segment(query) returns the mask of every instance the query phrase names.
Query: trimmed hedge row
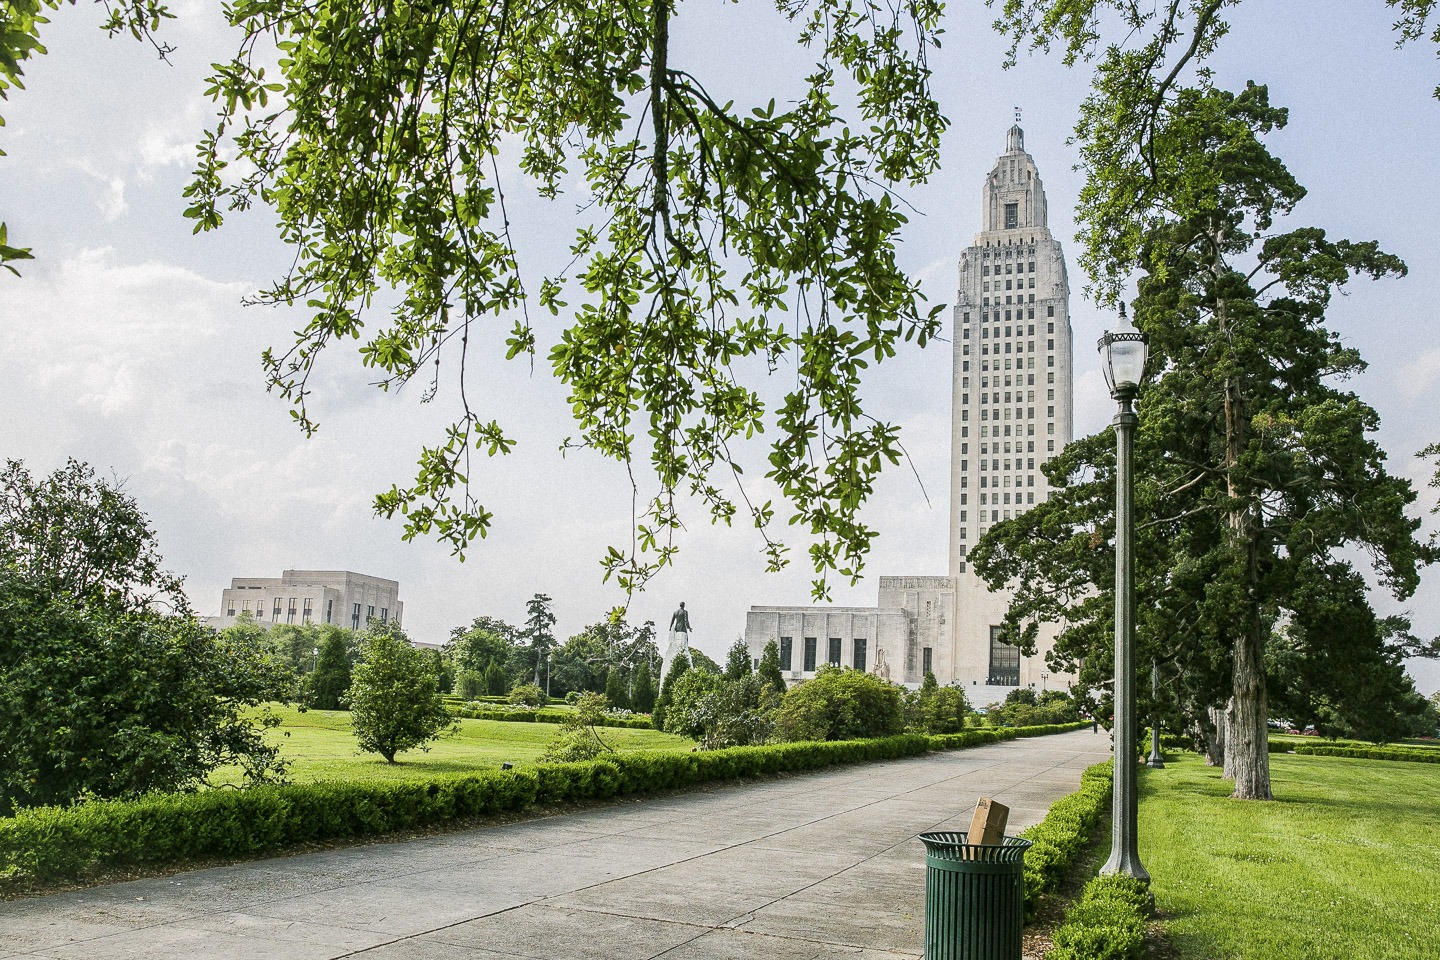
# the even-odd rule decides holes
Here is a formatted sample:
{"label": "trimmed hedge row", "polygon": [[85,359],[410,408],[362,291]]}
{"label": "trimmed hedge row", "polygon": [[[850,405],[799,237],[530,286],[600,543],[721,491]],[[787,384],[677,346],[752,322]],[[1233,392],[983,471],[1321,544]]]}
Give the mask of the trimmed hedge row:
{"label": "trimmed hedge row", "polygon": [[614,755],[582,763],[543,764],[504,771],[492,770],[432,781],[362,782],[342,781],[151,796],[131,801],[98,801],[66,807],[32,807],[0,821],[0,885],[42,884],[79,877],[113,867],[252,855],[304,843],[373,835],[437,824],[454,819],[521,810],[534,804],[583,801],[681,788],[704,783],[892,759],[1071,729],[1065,726],[972,731],[938,737],[907,735],[875,740],[792,743],[691,753],[641,752]]}
{"label": "trimmed hedge row", "polygon": [[1283,744],[1298,755],[1326,756],[1429,763],[1440,763],[1440,751],[1424,748],[1390,747],[1359,747],[1324,744]]}
{"label": "trimmed hedge row", "polygon": [[1041,822],[1021,832],[1020,836],[1032,842],[1024,856],[1024,890],[1026,919],[1032,918],[1041,896],[1058,886],[1072,863],[1087,844],[1112,796],[1113,762],[1106,761],[1087,768],[1082,775],[1080,789],[1055,802]]}
{"label": "trimmed hedge row", "polygon": [[[566,718],[574,714],[564,711],[526,708],[514,710],[479,708],[446,705],[446,710],[456,718],[490,720],[505,722],[535,722],[557,724],[563,723]],[[607,727],[644,729],[654,729],[649,716],[615,717],[606,716],[600,725]]]}
{"label": "trimmed hedge row", "polygon": [[1046,960],[1141,960],[1144,952],[1144,919],[1149,910],[1149,892],[1142,882],[1125,875],[1098,876],[1088,884],[1062,924],[1054,932],[1051,949],[1045,954]]}

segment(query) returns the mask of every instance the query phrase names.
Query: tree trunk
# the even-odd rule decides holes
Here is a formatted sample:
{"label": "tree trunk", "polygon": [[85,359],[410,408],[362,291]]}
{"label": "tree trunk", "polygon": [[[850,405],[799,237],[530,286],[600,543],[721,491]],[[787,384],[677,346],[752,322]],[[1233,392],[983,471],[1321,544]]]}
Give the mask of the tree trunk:
{"label": "tree trunk", "polygon": [[[1252,495],[1243,481],[1240,464],[1246,449],[1249,420],[1240,375],[1231,373],[1224,381],[1225,476],[1229,507],[1228,523],[1230,540],[1236,561],[1242,564],[1241,581],[1245,591],[1237,614],[1241,620],[1232,652],[1232,696],[1228,711],[1225,757],[1225,775],[1236,783],[1232,796],[1238,799],[1271,799],[1268,756],[1267,704],[1263,658],[1264,634],[1259,605],[1259,552]],[[1227,270],[1222,257],[1221,235],[1218,228],[1214,235],[1215,249],[1213,277],[1216,287],[1216,318],[1220,331],[1228,340],[1230,333],[1225,301],[1220,294],[1221,279]]]}
{"label": "tree trunk", "polygon": [[1217,721],[1219,727],[1221,743],[1220,765],[1222,769],[1222,774],[1225,779],[1234,780],[1236,776],[1235,767],[1235,752],[1231,748],[1232,736],[1232,727],[1234,716],[1234,702],[1233,697],[1227,701],[1224,711],[1217,711],[1218,716]]}
{"label": "tree trunk", "polygon": [[1225,754],[1225,722],[1223,713],[1215,707],[1210,707],[1201,713],[1195,724],[1202,744],[1207,766],[1223,766]]}

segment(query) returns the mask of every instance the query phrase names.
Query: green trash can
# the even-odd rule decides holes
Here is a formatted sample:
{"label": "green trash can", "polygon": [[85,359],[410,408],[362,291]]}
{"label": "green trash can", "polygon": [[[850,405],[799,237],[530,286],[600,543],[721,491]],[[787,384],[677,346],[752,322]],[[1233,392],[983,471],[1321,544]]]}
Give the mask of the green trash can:
{"label": "green trash can", "polygon": [[966,832],[929,832],[919,835],[926,848],[926,885],[925,960],[1020,960],[1022,953],[1021,938],[1024,910],[1023,855],[1030,841],[1008,836],[998,845],[969,845]]}

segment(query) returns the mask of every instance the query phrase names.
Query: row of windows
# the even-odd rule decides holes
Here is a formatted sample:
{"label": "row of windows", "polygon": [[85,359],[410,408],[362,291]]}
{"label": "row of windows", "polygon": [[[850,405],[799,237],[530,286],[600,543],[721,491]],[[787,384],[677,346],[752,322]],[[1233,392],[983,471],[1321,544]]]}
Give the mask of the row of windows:
{"label": "row of windows", "polygon": [[[1035,460],[1032,456],[1028,461],[1028,467],[1025,460],[1017,459],[1013,461],[1009,459],[1003,461],[1003,469],[1008,472],[1012,469],[1012,461],[1016,470],[1026,469],[1035,470]],[[990,470],[1000,472],[1002,461],[997,458],[988,461]],[[987,469],[987,462],[984,458],[977,460],[977,468],[982,471]],[[962,472],[968,470],[968,461],[962,458],[961,465]],[[1030,445],[1033,447],[1033,440]]]}
{"label": "row of windows", "polygon": [[[1027,266],[1026,262],[1022,260],[1013,264],[1013,273],[1027,273]],[[1028,272],[1033,274],[1036,270],[1036,263],[1033,259],[1028,262]],[[990,276],[991,270],[990,265],[986,264],[982,266],[982,275]],[[1008,274],[1012,273],[1012,264],[1006,263],[1004,266],[1004,273]],[[994,267],[994,271],[997,276],[1000,272],[1000,264],[996,263]],[[1033,250],[1030,255],[1033,256]]]}
{"label": "row of windows", "polygon": [[[1026,325],[1003,326],[1003,336],[1007,338],[1013,336],[1034,336],[1036,331],[1034,323]],[[980,334],[982,339],[998,339],[1002,337],[1002,327],[998,326],[991,327],[980,326]],[[972,333],[970,327],[966,326],[962,328],[962,339],[968,339]],[[1054,334],[1054,325],[1053,321],[1046,324],[1048,334]]]}
{"label": "row of windows", "polygon": [[[1012,310],[1005,310],[1003,319],[1007,321],[1016,320],[1035,320],[1035,313],[1033,305],[1021,310],[1014,310],[1012,315]],[[981,310],[980,322],[985,323],[993,321],[998,322],[1002,320],[1001,311],[997,309],[992,313],[989,309]],[[1053,320],[1055,313],[1055,306],[1049,303],[1046,307],[1046,316]],[[969,311],[962,311],[962,323],[967,324],[971,322],[971,316]],[[990,306],[989,297],[984,297],[981,305],[986,307]],[[1032,293],[1028,299],[1029,303],[1034,304],[1035,298]],[[1052,333],[1054,325],[1052,321],[1047,325]],[[968,328],[964,328],[964,335],[968,337]],[[995,305],[999,307],[999,300],[997,296]],[[1021,317],[1022,312],[1027,315]]]}
{"label": "row of windows", "polygon": [[[1035,374],[1023,374],[1016,376],[1005,376],[1003,380],[1003,387],[1020,386],[1035,386]],[[987,375],[980,378],[980,384],[982,388],[1002,386],[1001,378],[998,374],[993,379]],[[971,377],[962,377],[962,389],[969,390]],[[1055,380],[1054,371],[1048,371],[1046,383],[1054,384]],[[1050,388],[1047,392],[1047,399],[1054,400],[1054,390]],[[1032,390],[1029,395],[1030,400],[1034,400],[1034,394]]]}
{"label": "row of windows", "polygon": [[[997,438],[1002,436],[1002,427],[995,423],[993,435],[988,424],[982,424],[980,428],[980,434],[982,438],[992,435]],[[1021,427],[1025,427],[1025,433],[1034,436],[1034,423],[1027,423],[1014,425],[1015,436],[1020,436]],[[1003,427],[1003,436],[1012,437],[1012,424],[1006,423]],[[961,423],[961,438],[969,436],[969,424]],[[1055,448],[1053,439],[1047,441],[1047,452],[1053,452]],[[968,420],[967,411],[962,410],[962,420]],[[1054,432],[1053,423],[1048,425],[1050,434]]]}
{"label": "row of windows", "polygon": [[997,239],[993,244],[988,239],[981,249],[981,259],[986,260],[992,259],[991,249],[993,249],[993,259],[1032,259],[1036,256],[1034,236],[1028,240],[1029,247],[1022,241],[1019,245],[1015,245],[1014,238],[1007,238],[1002,245]]}
{"label": "row of windows", "polygon": [[[1026,295],[1006,295],[1004,302],[1007,305],[1022,305],[1027,303],[1034,304],[1035,296],[1032,292],[1026,301]],[[989,307],[991,303],[991,297],[982,297],[982,306]],[[1028,318],[1022,317],[1018,315],[1013,319],[1033,319],[1033,308],[1032,307]],[[1002,304],[998,294],[994,299],[994,305],[998,307]],[[1005,320],[1011,320],[1010,311],[1006,310]],[[996,311],[995,320],[999,320],[999,311]],[[982,315],[982,320],[988,319]]]}
{"label": "row of windows", "polygon": [[[803,642],[803,671],[814,672],[817,668],[818,640],[814,637],[804,637]],[[867,669],[868,640],[861,638],[856,638],[851,641],[853,669],[863,671]],[[793,671],[793,637],[786,636],[779,638],[780,667],[782,671]],[[842,638],[828,637],[827,664],[834,666],[841,666],[842,648]]]}
{"label": "row of windows", "polygon": [[[1004,289],[1008,291],[1014,289],[1034,289],[1035,285],[1035,278],[1032,276],[1028,278],[1028,286],[1025,278],[1019,278],[1015,280],[1006,279]],[[982,293],[988,293],[991,289],[991,282],[985,280],[982,284]],[[1001,289],[999,279],[994,282],[994,290],[998,293]],[[1031,298],[1033,301],[1033,294]]]}

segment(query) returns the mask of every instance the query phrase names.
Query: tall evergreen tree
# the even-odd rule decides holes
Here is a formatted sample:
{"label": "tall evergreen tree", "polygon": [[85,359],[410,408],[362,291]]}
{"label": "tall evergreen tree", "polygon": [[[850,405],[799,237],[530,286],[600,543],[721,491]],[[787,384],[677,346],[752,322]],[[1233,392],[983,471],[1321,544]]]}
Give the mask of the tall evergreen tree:
{"label": "tall evergreen tree", "polygon": [[634,687],[631,698],[631,709],[641,713],[650,713],[655,707],[655,693],[649,662],[642,662],[636,673]]}
{"label": "tall evergreen tree", "polygon": [[553,629],[556,619],[551,609],[552,600],[548,595],[536,594],[527,604],[527,620],[522,635],[528,643],[534,662],[534,685],[541,688],[541,669],[547,655],[555,646]]}
{"label": "tall evergreen tree", "polygon": [[753,666],[748,647],[742,637],[736,639],[727,652],[727,658],[724,675],[727,680],[738,680],[753,673]]}
{"label": "tall evergreen tree", "polygon": [[672,702],[675,685],[682,676],[692,668],[691,659],[687,657],[676,656],[664,678],[653,711],[655,729],[664,729],[665,713]]}
{"label": "tall evergreen tree", "polygon": [[772,637],[765,645],[763,649],[758,670],[758,677],[763,685],[769,685],[776,694],[783,694],[787,688],[780,665],[778,642]]}
{"label": "tall evergreen tree", "polygon": [[[1347,672],[1381,662],[1409,639],[1403,622],[1377,620],[1351,561],[1360,545],[1382,584],[1397,598],[1407,597],[1418,583],[1417,565],[1431,555],[1413,536],[1419,524],[1404,512],[1415,496],[1408,482],[1386,473],[1383,453],[1370,436],[1379,424],[1374,410],[1339,385],[1364,364],[1323,322],[1330,298],[1352,275],[1402,274],[1405,266],[1370,243],[1335,240],[1308,226],[1272,233],[1275,217],[1289,213],[1305,192],[1260,138],[1286,121],[1285,110],[1271,106],[1265,88],[1251,85],[1238,95],[1207,87],[1182,90],[1160,110],[1151,156],[1117,160],[1088,186],[1091,215],[1109,231],[1130,220],[1123,185],[1138,183],[1149,169],[1160,216],[1147,222],[1136,260],[1145,272],[1135,305],[1137,325],[1151,336],[1153,376],[1142,392],[1136,449],[1140,663],[1160,662],[1192,717],[1223,707],[1227,767],[1237,798],[1268,798],[1266,644],[1277,631],[1338,666],[1327,692],[1344,698]],[[976,569],[993,584],[1017,584],[1006,635],[1032,650],[1039,621],[1065,621],[1056,654],[1070,666],[1085,658],[1087,670],[1107,669],[1113,581],[1113,438],[1103,435],[1077,442],[1045,467],[1053,490],[1049,502],[992,529],[973,552]]]}
{"label": "tall evergreen tree", "polygon": [[352,679],[351,666],[344,639],[338,631],[327,634],[320,644],[315,670],[306,678],[306,689],[308,705],[314,709],[329,710],[341,710],[343,698],[348,694]]}
{"label": "tall evergreen tree", "polygon": [[611,668],[607,673],[605,688],[605,696],[611,708],[618,709],[631,709],[630,697],[627,692],[625,679],[622,672],[619,668]]}

